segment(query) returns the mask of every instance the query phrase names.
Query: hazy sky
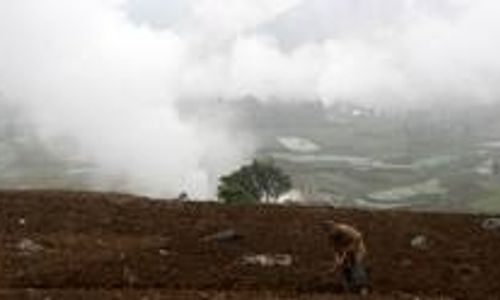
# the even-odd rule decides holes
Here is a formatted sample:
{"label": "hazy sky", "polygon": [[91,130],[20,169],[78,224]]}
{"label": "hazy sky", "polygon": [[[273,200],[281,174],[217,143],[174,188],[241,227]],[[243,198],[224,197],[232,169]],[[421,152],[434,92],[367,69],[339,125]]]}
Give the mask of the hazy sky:
{"label": "hazy sky", "polygon": [[150,194],[175,195],[184,189],[199,197],[213,195],[218,176],[233,169],[251,155],[255,146],[251,138],[232,129],[231,114],[224,112],[215,117],[184,120],[179,113],[177,103],[186,99],[206,100],[219,98],[236,99],[251,94],[264,101],[308,101],[320,99],[326,103],[350,101],[377,106],[444,104],[497,101],[500,91],[500,2],[493,0],[172,0],[0,0],[0,91],[10,100],[26,108],[44,136],[70,135],[78,141],[84,153],[108,172],[128,175],[132,180],[131,191]]}
{"label": "hazy sky", "polygon": [[[451,17],[467,4],[466,0],[459,1],[445,0],[420,1],[410,0],[310,0],[308,1],[277,1],[283,3],[284,8],[250,29],[272,35],[286,44],[293,44],[294,46],[311,41],[317,41],[349,34],[360,33],[374,27],[384,26],[404,26],[421,16],[444,18]],[[184,24],[193,17],[193,12],[200,1],[189,0],[179,1],[145,0],[129,0],[125,7],[132,20],[139,23],[146,23],[159,28],[170,28],[181,29]],[[227,1],[209,1],[212,6],[221,6],[221,10],[226,10]]]}
{"label": "hazy sky", "polygon": [[435,102],[442,98],[452,98],[457,101],[473,98],[478,101],[493,101],[498,89],[489,83],[497,77],[498,58],[495,53],[498,48],[500,5],[491,0],[470,1],[466,0],[276,0],[266,1],[226,0],[212,1],[195,0],[181,1],[131,0],[123,5],[129,17],[136,23],[150,26],[175,33],[191,44],[190,50],[194,57],[204,56],[195,69],[203,73],[199,76],[214,77],[204,72],[229,69],[227,73],[239,78],[218,78],[220,82],[231,83],[229,87],[221,87],[215,82],[206,82],[205,92],[235,97],[243,93],[253,93],[262,98],[274,96],[312,98],[321,98],[326,101],[342,99],[372,104],[405,105],[424,102]]}

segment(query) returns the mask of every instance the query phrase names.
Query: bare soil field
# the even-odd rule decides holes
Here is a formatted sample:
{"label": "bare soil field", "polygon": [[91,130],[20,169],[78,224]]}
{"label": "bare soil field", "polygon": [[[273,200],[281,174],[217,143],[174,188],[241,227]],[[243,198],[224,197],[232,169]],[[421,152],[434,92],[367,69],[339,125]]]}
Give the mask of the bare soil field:
{"label": "bare soil field", "polygon": [[[487,216],[459,214],[425,213],[394,211],[367,211],[314,207],[265,205],[251,206],[234,206],[209,203],[162,201],[119,194],[57,191],[0,191],[0,299],[265,299],[500,299],[500,229],[483,229],[481,225]],[[373,283],[373,294],[364,298],[346,294],[336,276],[329,271],[332,259],[332,248],[320,226],[320,222],[331,219],[351,223],[364,233],[369,252],[368,263]]]}

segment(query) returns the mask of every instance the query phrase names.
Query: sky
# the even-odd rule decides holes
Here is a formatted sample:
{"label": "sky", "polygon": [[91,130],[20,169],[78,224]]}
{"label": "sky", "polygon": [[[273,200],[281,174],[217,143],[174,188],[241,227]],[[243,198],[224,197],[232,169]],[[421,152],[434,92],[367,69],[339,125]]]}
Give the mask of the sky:
{"label": "sky", "polygon": [[343,99],[374,105],[408,105],[439,102],[444,100],[484,102],[495,101],[498,90],[493,83],[498,76],[498,38],[500,34],[497,18],[500,12],[500,5],[490,0],[473,1],[465,0],[347,0],[201,1],[180,1],[130,0],[124,7],[133,22],[173,32],[191,41],[191,53],[202,60],[195,68],[202,77],[215,77],[205,73],[225,69],[228,78],[216,77],[222,84],[230,82],[230,86],[202,80],[195,76],[185,79],[206,82],[205,93],[234,97],[247,93],[255,94],[260,98],[320,98],[328,103]]}
{"label": "sky", "polygon": [[481,103],[497,101],[500,87],[497,83],[500,75],[500,4],[493,0],[218,0],[0,0],[0,90],[6,99],[25,108],[43,137],[70,136],[77,141],[83,153],[107,172],[127,175],[131,181],[130,192],[171,197],[187,190],[194,197],[214,197],[218,176],[234,169],[252,156],[256,146],[250,134],[235,130],[232,112],[221,111],[215,116],[184,119],[179,111],[179,103],[188,100],[203,101],[223,98],[235,101],[251,94],[262,101],[323,101],[326,105],[344,100],[379,107]]}

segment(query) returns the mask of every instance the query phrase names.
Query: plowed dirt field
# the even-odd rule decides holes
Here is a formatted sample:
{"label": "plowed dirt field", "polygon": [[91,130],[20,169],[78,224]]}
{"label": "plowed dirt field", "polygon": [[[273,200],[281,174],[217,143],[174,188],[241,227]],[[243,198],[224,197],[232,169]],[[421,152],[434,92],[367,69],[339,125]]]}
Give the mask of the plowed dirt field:
{"label": "plowed dirt field", "polygon": [[[364,233],[369,253],[368,262],[373,283],[373,294],[361,299],[500,299],[500,229],[483,229],[481,225],[487,216],[459,214],[441,214],[393,211],[365,211],[316,207],[264,205],[252,206],[232,206],[210,203],[164,201],[109,193],[50,191],[0,191],[0,299],[270,299],[359,299],[345,293],[338,279],[328,271],[332,260],[332,249],[320,225],[322,221],[332,219],[353,224]],[[255,257],[266,257],[265,263]],[[412,241],[421,240],[412,247]]]}

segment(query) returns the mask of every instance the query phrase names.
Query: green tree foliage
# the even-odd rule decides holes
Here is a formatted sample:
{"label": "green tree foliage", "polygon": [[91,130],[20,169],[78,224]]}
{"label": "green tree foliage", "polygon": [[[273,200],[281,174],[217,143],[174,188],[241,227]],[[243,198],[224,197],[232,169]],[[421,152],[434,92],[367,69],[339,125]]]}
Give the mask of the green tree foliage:
{"label": "green tree foliage", "polygon": [[261,201],[268,202],[278,198],[283,193],[291,189],[292,186],[290,177],[286,174],[272,162],[254,160],[251,164],[243,166],[229,175],[221,177],[218,189],[218,198],[227,203],[257,203]]}

